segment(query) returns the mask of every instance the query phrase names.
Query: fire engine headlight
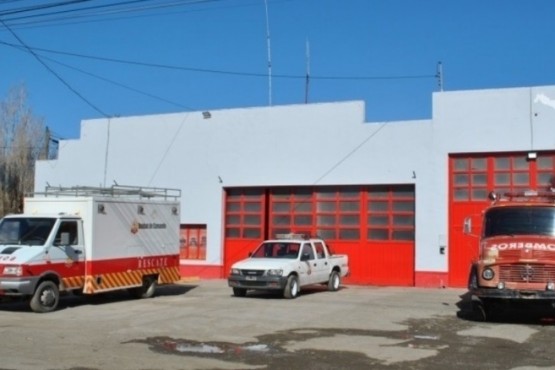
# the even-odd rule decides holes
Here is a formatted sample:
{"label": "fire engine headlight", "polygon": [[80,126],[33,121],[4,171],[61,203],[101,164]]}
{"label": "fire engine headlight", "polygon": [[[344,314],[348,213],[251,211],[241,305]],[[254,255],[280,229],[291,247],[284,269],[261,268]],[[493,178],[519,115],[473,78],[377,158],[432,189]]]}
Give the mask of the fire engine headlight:
{"label": "fire engine headlight", "polygon": [[240,269],[236,268],[232,268],[231,271],[231,275],[241,275]]}
{"label": "fire engine headlight", "polygon": [[493,270],[492,269],[488,267],[483,270],[482,275],[483,279],[488,280],[489,280],[493,279],[494,275],[495,275]]}
{"label": "fire engine headlight", "polygon": [[546,289],[551,291],[555,290],[555,283],[553,282],[548,282],[546,288]]}
{"label": "fire engine headlight", "polygon": [[20,266],[5,266],[3,270],[3,274],[6,275],[10,275],[21,276],[22,274],[22,267]]}
{"label": "fire engine headlight", "polygon": [[283,274],[283,270],[281,269],[271,269],[267,270],[267,275],[270,276],[282,276]]}

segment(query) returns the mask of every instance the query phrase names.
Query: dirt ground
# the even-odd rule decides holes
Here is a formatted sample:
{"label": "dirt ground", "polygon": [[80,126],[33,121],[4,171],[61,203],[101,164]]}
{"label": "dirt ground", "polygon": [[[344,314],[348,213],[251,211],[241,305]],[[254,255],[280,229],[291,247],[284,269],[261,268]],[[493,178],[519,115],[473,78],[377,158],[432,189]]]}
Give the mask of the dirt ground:
{"label": "dirt ground", "polygon": [[7,302],[0,304],[0,347],[1,369],[57,369],[61,370],[140,369],[372,369],[555,369],[555,347],[551,344],[555,333],[555,316],[551,307],[522,307],[510,308],[494,322],[481,322],[473,312],[464,289],[393,288],[361,286],[344,286],[339,292],[329,292],[320,286],[304,290],[297,299],[289,300],[268,293],[253,293],[244,298],[234,298],[224,279],[190,282],[168,287],[161,287],[153,299],[133,300],[124,292],[91,297],[63,296],[59,309],[53,313],[41,314],[32,313],[24,302]]}

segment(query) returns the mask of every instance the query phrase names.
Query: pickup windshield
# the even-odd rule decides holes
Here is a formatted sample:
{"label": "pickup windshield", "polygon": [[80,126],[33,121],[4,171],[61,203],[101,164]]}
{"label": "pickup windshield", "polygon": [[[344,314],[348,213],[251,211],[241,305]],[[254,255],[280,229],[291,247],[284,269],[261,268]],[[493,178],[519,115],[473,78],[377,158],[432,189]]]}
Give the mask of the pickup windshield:
{"label": "pickup windshield", "polygon": [[257,250],[250,256],[253,258],[279,258],[296,259],[299,253],[300,247],[300,243],[296,242],[265,242],[259,246]]}
{"label": "pickup windshield", "polygon": [[502,236],[527,235],[555,236],[555,208],[551,207],[503,207],[501,208],[495,208],[488,211],[485,216],[484,233],[484,237]]}
{"label": "pickup windshield", "polygon": [[13,244],[36,245],[43,245],[46,241],[55,223],[56,219],[52,218],[5,218],[0,221],[0,244]]}

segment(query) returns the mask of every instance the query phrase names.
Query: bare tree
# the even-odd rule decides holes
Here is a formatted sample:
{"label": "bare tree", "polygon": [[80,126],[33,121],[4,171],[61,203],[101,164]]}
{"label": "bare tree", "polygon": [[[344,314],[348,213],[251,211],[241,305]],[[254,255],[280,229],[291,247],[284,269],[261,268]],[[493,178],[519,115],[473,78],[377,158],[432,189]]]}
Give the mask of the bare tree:
{"label": "bare tree", "polygon": [[23,198],[26,193],[32,191],[34,187],[34,177],[35,161],[43,157],[48,150],[48,141],[47,131],[42,118],[35,117],[27,101],[27,90],[23,84],[10,89],[5,99],[0,102],[0,216],[10,213],[21,211]]}

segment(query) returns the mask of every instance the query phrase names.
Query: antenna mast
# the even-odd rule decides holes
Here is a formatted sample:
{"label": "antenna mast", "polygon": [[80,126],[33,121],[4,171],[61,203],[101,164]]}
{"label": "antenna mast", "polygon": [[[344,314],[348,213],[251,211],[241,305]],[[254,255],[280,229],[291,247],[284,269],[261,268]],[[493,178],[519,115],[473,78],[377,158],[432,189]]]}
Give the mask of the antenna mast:
{"label": "antenna mast", "polygon": [[266,32],[267,46],[268,68],[268,77],[269,99],[269,104],[271,107],[272,103],[272,73],[271,52],[270,31],[269,20],[268,9],[268,5],[267,0],[264,0],[265,4],[266,24]]}
{"label": "antenna mast", "polygon": [[436,77],[438,81],[438,85],[439,91],[443,91],[443,72],[442,63],[441,61],[437,63],[436,76],[434,77]]}
{"label": "antenna mast", "polygon": [[305,92],[305,104],[309,103],[308,102],[309,91],[310,73],[310,51],[309,42],[307,38],[306,43],[306,71]]}

